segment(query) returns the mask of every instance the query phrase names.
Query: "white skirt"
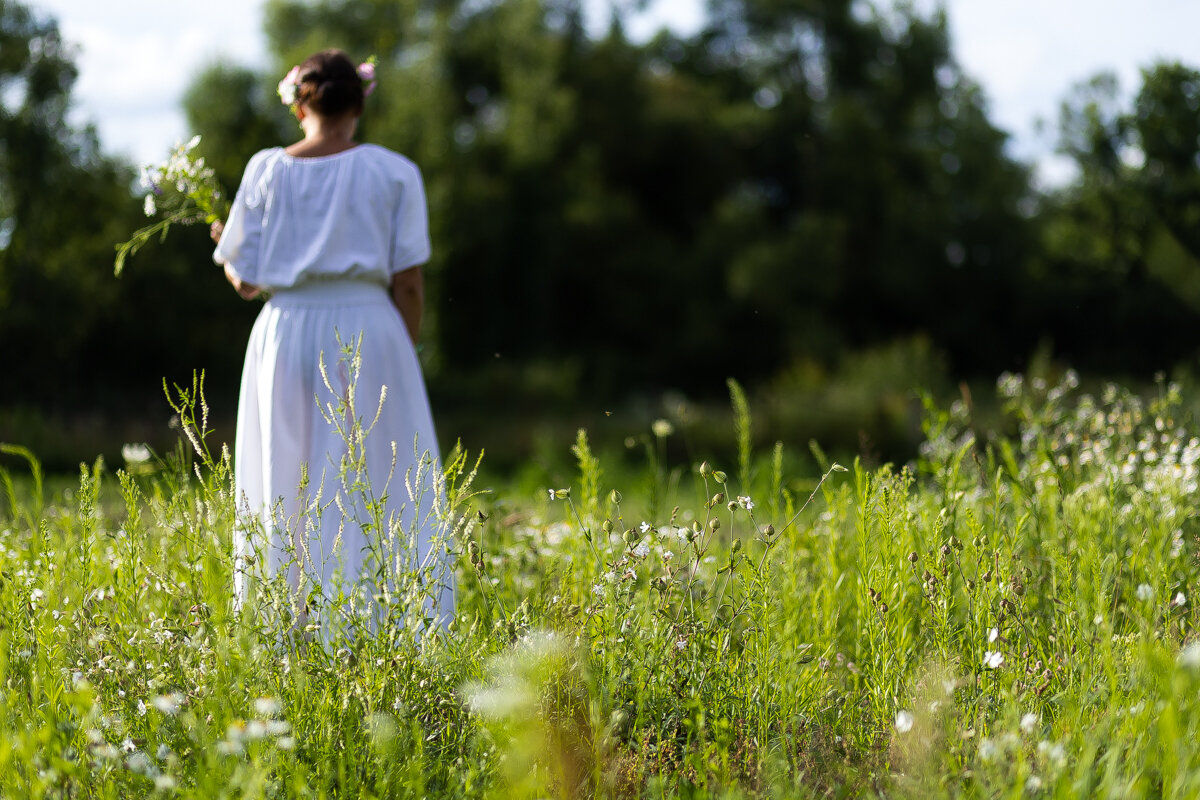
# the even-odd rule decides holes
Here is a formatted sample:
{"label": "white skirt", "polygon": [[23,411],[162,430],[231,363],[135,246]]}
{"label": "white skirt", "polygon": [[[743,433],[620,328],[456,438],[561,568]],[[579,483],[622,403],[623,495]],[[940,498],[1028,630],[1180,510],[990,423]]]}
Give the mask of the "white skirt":
{"label": "white skirt", "polygon": [[419,586],[425,615],[444,626],[454,613],[454,590],[435,479],[441,461],[421,369],[405,324],[383,285],[348,281],[312,283],[276,292],[261,311],[250,335],[242,378],[235,444],[235,485],[240,513],[245,515],[235,534],[235,604],[244,603],[253,575],[284,576],[303,616],[326,616],[312,605],[357,593],[357,613],[373,614],[374,599],[400,591],[409,596],[392,602],[413,602],[412,586]]}

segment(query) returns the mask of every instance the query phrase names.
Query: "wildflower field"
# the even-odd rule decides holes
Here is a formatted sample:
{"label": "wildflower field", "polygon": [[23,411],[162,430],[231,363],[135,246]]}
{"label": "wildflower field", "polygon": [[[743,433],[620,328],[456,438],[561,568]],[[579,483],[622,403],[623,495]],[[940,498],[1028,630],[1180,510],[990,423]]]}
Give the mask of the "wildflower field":
{"label": "wildflower field", "polygon": [[671,463],[663,443],[676,434],[665,420],[646,434],[649,465],[623,487],[611,484],[582,431],[574,443],[575,476],[532,495],[483,485],[460,449],[448,454],[434,507],[457,559],[458,616],[446,631],[431,632],[412,609],[421,607],[421,575],[383,575],[373,604],[385,622],[364,628],[352,597],[326,610],[323,624],[299,619],[269,590],[236,614],[231,606],[233,503],[227,455],[206,450],[203,411],[186,392],[178,403],[191,443],[160,457],[130,447],[123,470],[86,464],[69,490],[46,485],[33,454],[8,444],[0,484],[0,797],[489,797],[1194,797],[1200,793],[1200,645],[1194,642],[1200,442],[1174,385],[1145,400],[1113,385],[1089,396],[1070,373],[1057,386],[1003,376],[1008,434],[976,432],[967,406],[927,409],[925,443],[915,464],[874,469],[825,462],[812,478],[785,474],[791,443],[755,453],[745,398],[731,383],[738,451],[731,463]]}

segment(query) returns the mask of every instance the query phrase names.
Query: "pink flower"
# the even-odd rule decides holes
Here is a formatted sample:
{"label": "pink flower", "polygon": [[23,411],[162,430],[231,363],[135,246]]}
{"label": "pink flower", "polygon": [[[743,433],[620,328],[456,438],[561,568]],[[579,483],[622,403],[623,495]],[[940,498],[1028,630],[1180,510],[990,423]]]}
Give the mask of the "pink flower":
{"label": "pink flower", "polygon": [[364,96],[368,96],[374,91],[376,84],[376,70],[374,60],[369,60],[357,66],[357,73],[359,77],[365,84],[363,88]]}
{"label": "pink flower", "polygon": [[295,104],[300,75],[300,67],[295,65],[279,83],[277,89],[279,95],[284,105],[289,106]]}

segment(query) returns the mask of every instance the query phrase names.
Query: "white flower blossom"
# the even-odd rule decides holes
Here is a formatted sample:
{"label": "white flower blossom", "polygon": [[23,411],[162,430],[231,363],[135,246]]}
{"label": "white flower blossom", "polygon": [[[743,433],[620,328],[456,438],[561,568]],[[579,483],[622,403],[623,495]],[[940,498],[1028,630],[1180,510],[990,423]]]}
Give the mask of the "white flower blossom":
{"label": "white flower blossom", "polygon": [[1148,602],[1152,600],[1154,596],[1154,592],[1152,588],[1149,584],[1143,583],[1138,585],[1136,591],[1136,595],[1139,600],[1143,602]]}
{"label": "white flower blossom", "polygon": [[645,542],[641,542],[634,548],[633,553],[637,558],[646,558],[650,553],[650,546]]}
{"label": "white flower blossom", "polygon": [[[153,698],[152,703],[161,713],[172,716],[177,713],[183,701],[183,696],[177,693],[173,693],[168,695],[161,695]],[[144,704],[139,700],[139,710],[144,709]]]}
{"label": "white flower blossom", "polygon": [[254,706],[256,714],[262,717],[272,717],[280,712],[280,705],[277,699],[266,697],[259,697],[254,702]]}
{"label": "white flower blossom", "polygon": [[1004,662],[1004,655],[999,651],[989,651],[991,650],[985,652],[983,660],[984,667],[991,669],[998,669]]}
{"label": "white flower blossom", "polygon": [[1032,734],[1038,726],[1040,720],[1038,716],[1032,712],[1028,712],[1021,717],[1020,724],[1021,730],[1027,734]]}
{"label": "white flower blossom", "polygon": [[895,727],[897,732],[901,734],[909,732],[912,728],[914,724],[914,717],[912,713],[906,710],[899,710],[895,717]]}

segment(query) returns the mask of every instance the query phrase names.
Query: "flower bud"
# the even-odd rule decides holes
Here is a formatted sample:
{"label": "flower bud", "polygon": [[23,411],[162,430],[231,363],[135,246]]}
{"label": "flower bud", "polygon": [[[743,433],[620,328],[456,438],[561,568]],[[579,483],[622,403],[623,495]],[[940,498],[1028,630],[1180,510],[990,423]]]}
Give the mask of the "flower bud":
{"label": "flower bud", "polygon": [[699,469],[701,476],[706,478],[712,474],[712,469],[707,461],[703,461],[700,466]]}
{"label": "flower bud", "polygon": [[733,541],[731,548],[731,555],[735,554],[741,550],[742,546],[742,540],[739,538]]}
{"label": "flower bud", "polygon": [[607,534],[611,534],[614,528],[613,522],[609,519],[605,519],[601,526],[603,531]]}
{"label": "flower bud", "polygon": [[721,521],[715,517],[709,522],[709,526],[710,530],[714,532],[720,529],[721,525]]}
{"label": "flower bud", "polygon": [[615,489],[610,492],[609,499],[612,504],[620,504],[622,497],[621,493]]}
{"label": "flower bud", "polygon": [[713,471],[713,477],[718,483],[723,484],[726,482],[727,478],[726,473],[719,470]]}
{"label": "flower bud", "polygon": [[725,496],[723,492],[717,492],[712,498],[710,502],[713,507],[725,501],[724,500]]}
{"label": "flower bud", "polygon": [[774,536],[776,532],[774,527],[772,524],[768,524],[763,530],[763,534],[768,538],[770,538]]}

